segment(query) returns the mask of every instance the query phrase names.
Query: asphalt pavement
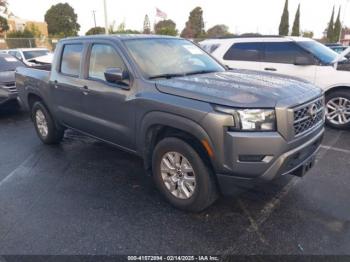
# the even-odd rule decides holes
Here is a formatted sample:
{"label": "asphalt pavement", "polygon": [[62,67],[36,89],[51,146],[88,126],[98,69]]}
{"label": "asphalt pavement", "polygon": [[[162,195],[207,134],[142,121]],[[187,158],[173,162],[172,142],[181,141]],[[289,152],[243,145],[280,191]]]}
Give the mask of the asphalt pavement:
{"label": "asphalt pavement", "polygon": [[269,254],[350,254],[350,132],[327,129],[326,136],[318,156],[318,164],[303,178],[287,176],[243,194],[238,198],[222,198],[207,210],[199,214],[186,213],[175,209],[165,202],[143,170],[142,161],[134,156],[103,143],[72,131],[67,132],[63,142],[58,146],[45,146],[38,139],[28,116],[22,112],[0,112],[0,254],[38,254],[63,255],[82,254],[86,255],[135,254]]}

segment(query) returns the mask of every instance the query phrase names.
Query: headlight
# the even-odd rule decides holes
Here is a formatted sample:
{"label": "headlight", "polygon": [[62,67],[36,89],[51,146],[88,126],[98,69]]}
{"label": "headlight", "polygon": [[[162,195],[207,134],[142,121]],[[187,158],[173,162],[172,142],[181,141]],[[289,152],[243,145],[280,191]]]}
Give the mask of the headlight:
{"label": "headlight", "polygon": [[215,107],[216,110],[223,113],[230,114],[233,116],[235,125],[232,127],[228,127],[234,130],[251,131],[276,131],[276,121],[275,110],[269,109],[243,109],[245,110],[237,109],[233,109],[217,106],[219,107]]}
{"label": "headlight", "polygon": [[246,110],[239,110],[237,111],[240,117],[241,128],[242,130],[253,131],[275,131],[276,129],[276,121],[275,112],[274,110],[256,109],[248,109]]}

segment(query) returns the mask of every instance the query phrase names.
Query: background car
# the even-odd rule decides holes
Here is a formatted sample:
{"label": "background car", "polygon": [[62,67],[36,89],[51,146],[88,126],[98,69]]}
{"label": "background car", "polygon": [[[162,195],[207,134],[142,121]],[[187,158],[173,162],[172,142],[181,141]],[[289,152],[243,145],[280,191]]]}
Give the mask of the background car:
{"label": "background car", "polygon": [[[15,57],[19,60],[21,61],[28,66],[33,67],[47,64],[51,64],[52,60],[52,55],[50,51],[48,49],[44,48],[26,48],[24,49],[11,49],[7,51],[8,53],[9,54]],[[47,58],[44,57],[49,57]]]}
{"label": "background car", "polygon": [[261,37],[241,38],[220,39],[212,39],[206,40],[200,43],[203,49],[210,53],[225,65],[234,68],[247,69],[295,76],[313,83],[325,90],[327,107],[327,124],[333,127],[343,129],[350,128],[350,72],[349,61],[344,54],[340,55],[324,45],[309,38],[293,37]]}
{"label": "background car", "polygon": [[0,105],[1,107],[10,105],[17,104],[17,91],[15,83],[15,71],[17,67],[23,67],[26,65],[20,61],[12,56],[8,54],[0,54]]}

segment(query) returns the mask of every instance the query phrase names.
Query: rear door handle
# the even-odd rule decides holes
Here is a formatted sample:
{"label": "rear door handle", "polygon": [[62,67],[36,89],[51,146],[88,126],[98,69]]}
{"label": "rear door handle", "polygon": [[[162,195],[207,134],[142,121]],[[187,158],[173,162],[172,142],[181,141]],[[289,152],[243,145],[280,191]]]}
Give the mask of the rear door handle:
{"label": "rear door handle", "polygon": [[89,91],[88,86],[84,85],[86,86],[83,86],[83,93],[84,95],[88,95],[89,93]]}
{"label": "rear door handle", "polygon": [[277,71],[277,69],[273,68],[266,68],[263,70],[268,71]]}
{"label": "rear door handle", "polygon": [[57,89],[58,87],[58,81],[56,79],[54,82],[54,88]]}

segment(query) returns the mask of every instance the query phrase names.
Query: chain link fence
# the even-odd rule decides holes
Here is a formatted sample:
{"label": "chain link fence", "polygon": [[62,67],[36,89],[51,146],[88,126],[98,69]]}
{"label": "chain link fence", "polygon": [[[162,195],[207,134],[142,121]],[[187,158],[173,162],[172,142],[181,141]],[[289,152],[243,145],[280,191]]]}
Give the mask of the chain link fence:
{"label": "chain link fence", "polygon": [[46,48],[52,51],[54,50],[59,39],[43,38],[0,38],[0,50],[12,49],[19,48]]}

